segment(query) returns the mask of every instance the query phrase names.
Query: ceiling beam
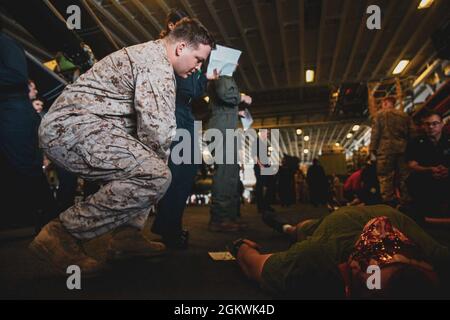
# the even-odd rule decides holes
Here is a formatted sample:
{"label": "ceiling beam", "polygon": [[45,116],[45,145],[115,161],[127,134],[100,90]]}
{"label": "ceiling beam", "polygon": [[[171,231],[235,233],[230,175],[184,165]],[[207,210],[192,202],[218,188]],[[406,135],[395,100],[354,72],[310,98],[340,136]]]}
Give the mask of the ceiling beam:
{"label": "ceiling beam", "polygon": [[152,14],[148,9],[141,1],[142,0],[131,0],[131,1],[135,6],[144,16],[154,27],[157,30],[162,30],[166,27],[161,24],[159,22]]}
{"label": "ceiling beam", "polygon": [[316,81],[320,81],[321,64],[321,60],[323,43],[324,33],[325,27],[326,13],[328,5],[328,0],[322,0],[321,14],[320,17],[320,25],[319,30],[317,54],[316,65],[315,77]]}
{"label": "ceiling beam", "polygon": [[352,137],[352,138],[346,140],[343,146],[344,149],[347,149],[347,147],[351,146],[351,145],[354,141],[360,137],[364,130],[361,130],[360,128],[359,132],[353,132],[352,127],[349,131],[349,133],[351,129]]}
{"label": "ceiling beam", "polygon": [[303,129],[303,135],[301,139],[301,144],[300,157],[302,160],[302,162],[307,160],[305,155],[304,150],[307,149],[306,142],[304,140],[304,136],[310,134],[306,131],[308,130]]}
{"label": "ceiling beam", "polygon": [[404,72],[409,72],[411,68],[411,70],[417,69],[419,67],[419,61],[424,60],[424,57],[423,57],[425,50],[431,46],[432,46],[432,42],[430,38],[428,38],[424,43],[417,53],[416,53],[414,57],[411,61],[407,66]]}
{"label": "ceiling beam", "polygon": [[305,143],[303,138],[306,133],[307,135],[306,130],[303,130],[303,135],[301,139],[301,148],[299,157],[301,160],[301,162],[304,162],[305,156],[304,151],[305,147]]}
{"label": "ceiling beam", "polygon": [[[323,112],[329,111],[328,102],[323,100],[310,100],[306,101],[299,106],[298,100],[288,99],[290,100],[283,100],[279,99],[272,101],[270,96],[261,95],[261,100],[254,101],[252,105],[254,106],[258,106],[258,108],[253,109],[252,113],[256,113],[259,111],[263,110],[264,107],[272,111],[276,108],[283,107],[289,107],[291,111],[300,112],[303,110],[310,110],[314,111]],[[251,93],[258,94],[263,94],[265,91],[254,91]],[[279,97],[278,95],[275,97]]]}
{"label": "ceiling beam", "polygon": [[[11,37],[16,38],[20,42],[21,42],[23,46],[27,48],[34,53],[38,53],[42,57],[46,59],[52,59],[54,55],[47,50],[48,49],[43,48],[25,28],[14,20],[8,17],[0,12],[0,18],[4,23],[4,27],[3,32],[7,34]],[[21,32],[29,38],[29,40],[18,34],[18,32]]]}
{"label": "ceiling beam", "polygon": [[356,146],[360,145],[365,138],[369,138],[368,137],[370,134],[371,130],[370,126],[365,126],[365,128],[361,131],[363,132],[359,138],[354,140],[349,147],[348,150],[353,150]]}
{"label": "ceiling beam", "polygon": [[327,136],[330,126],[327,126],[321,142],[320,147],[318,151],[318,153],[322,153],[324,143],[327,137]]}
{"label": "ceiling beam", "polygon": [[290,151],[289,148],[289,142],[286,138],[284,134],[284,130],[280,130],[279,133],[280,137],[283,142],[283,143],[286,148],[286,152],[284,153],[288,155]]}
{"label": "ceiling beam", "polygon": [[287,136],[287,140],[289,145],[290,155],[293,156],[294,154],[294,152],[292,146],[292,142],[289,134],[289,130],[285,131],[285,132]]}
{"label": "ceiling beam", "polygon": [[[63,88],[68,85],[68,82],[58,74],[46,68],[44,68],[45,72],[52,77],[60,82],[60,84],[49,91],[45,93],[40,93],[45,97],[50,98],[51,94],[56,95],[55,90],[58,88]],[[37,64],[41,63],[41,61],[36,57],[27,51],[25,51],[25,54],[27,58],[33,61]]]}
{"label": "ceiling beam", "polygon": [[[362,65],[359,72],[357,76],[357,81],[361,81],[362,79],[362,75],[363,75],[367,65],[371,58],[375,49],[377,48],[378,44],[382,38],[383,34],[384,36],[383,28],[380,30],[373,30],[369,31],[372,32],[376,33],[374,40],[371,43],[370,48],[366,55]],[[393,13],[394,13],[396,8],[397,2],[395,1],[389,1],[388,4],[388,8],[385,16],[383,21],[391,21]]]}
{"label": "ceiling beam", "polygon": [[342,147],[346,150],[348,146],[352,144],[356,137],[356,135],[352,133],[353,134],[352,138],[348,139],[345,138],[347,137],[345,137]]}
{"label": "ceiling beam", "polygon": [[16,21],[7,16],[0,11],[0,17],[6,28],[6,24],[9,24],[11,28],[14,32],[14,34],[16,30],[21,32],[25,34],[27,36],[33,39],[34,39],[34,36],[20,24]]}
{"label": "ceiling beam", "polygon": [[239,16],[239,13],[235,4],[234,0],[228,0],[228,2],[231,8],[234,19],[237,25],[243,41],[244,41],[245,46],[255,73],[260,86],[260,88],[264,89],[265,87],[257,65],[256,58],[255,58],[253,50],[249,43],[243,26]]}
{"label": "ceiling beam", "polygon": [[47,6],[60,21],[63,22],[64,25],[66,25],[66,21],[65,19],[60,13],[53,5],[50,1],[51,0],[43,0],[43,1]]}
{"label": "ceiling beam", "polygon": [[337,129],[338,124],[335,124],[335,125],[328,141],[327,145],[330,145],[332,142],[334,136]]}
{"label": "ceiling beam", "polygon": [[284,140],[284,138],[281,131],[280,130],[280,134],[279,134],[282,147],[284,151],[283,152],[284,154],[288,154],[287,147],[286,149],[286,144]]}
{"label": "ceiling beam", "polygon": [[367,17],[366,14],[366,9],[369,3],[368,0],[364,6],[363,5],[362,17],[361,19],[359,28],[354,42],[352,48],[350,56],[345,69],[344,74],[341,80],[343,82],[345,82],[350,71],[353,62],[361,40],[363,34],[367,27],[366,26]]}
{"label": "ceiling beam", "polygon": [[49,52],[24,38],[13,31],[8,29],[6,27],[1,31],[3,32],[9,36],[15,39],[21,43],[21,45],[30,51],[33,51],[33,53],[37,53],[43,57],[50,60],[54,58],[54,56]]}
{"label": "ceiling beam", "polygon": [[336,121],[325,121],[305,122],[307,121],[301,122],[297,122],[287,123],[281,124],[268,121],[276,116],[258,116],[253,118],[254,120],[252,127],[256,129],[257,128],[287,128],[302,127],[302,128],[306,127],[316,126],[314,127],[326,125],[338,124],[342,125],[344,123],[348,123],[353,124],[357,121],[361,121],[361,119],[355,119],[351,121],[344,120]]}
{"label": "ceiling beam", "polygon": [[310,162],[311,156],[311,144],[313,132],[313,128],[312,127],[309,131],[308,149],[308,151],[309,151],[306,157],[308,161],[309,160]]}
{"label": "ceiling beam", "polygon": [[312,158],[314,159],[316,155],[318,144],[320,136],[321,131],[320,128],[317,128],[317,134],[316,139],[314,144],[314,148],[312,154]]}
{"label": "ceiling beam", "polygon": [[[403,47],[401,52],[395,60],[391,67],[386,71],[386,76],[391,76],[394,68],[395,68],[399,61],[405,58],[409,58],[411,61],[412,56],[411,55],[407,57],[405,56],[408,52],[412,44],[417,42],[417,34],[423,30],[430,21],[429,21],[433,14],[438,11],[439,6],[440,2],[436,2],[430,9],[426,10],[425,17],[422,18],[418,26],[417,26],[412,34],[408,35],[408,39],[407,43]],[[402,73],[405,74],[405,72]]]}
{"label": "ceiling beam", "polygon": [[287,81],[288,85],[291,85],[291,80],[289,64],[289,60],[288,51],[286,43],[286,38],[284,30],[284,24],[282,6],[282,2],[280,1],[276,1],[276,9],[277,15],[280,34],[280,39],[281,39],[283,55],[284,67]]}
{"label": "ceiling beam", "polygon": [[[340,146],[343,146],[345,143],[347,138],[346,137],[347,133],[348,135],[349,130],[350,130],[348,125],[344,125],[341,130],[339,137],[342,135],[343,136],[339,139],[337,140],[340,140]],[[351,126],[350,127],[351,129]]]}
{"label": "ceiling beam", "polygon": [[[295,146],[297,157],[299,157],[298,141],[298,136],[294,130],[293,134],[294,133],[295,142]],[[289,131],[293,131],[292,129]]]}
{"label": "ceiling beam", "polygon": [[147,40],[153,40],[154,38],[136,19],[126,7],[121,4],[119,0],[110,0],[110,1],[115,8],[123,15],[124,15],[127,20],[138,30],[144,35]]}
{"label": "ceiling beam", "polygon": [[109,30],[101,21],[97,16],[89,5],[87,1],[88,0],[81,0],[81,2],[85,8],[86,10],[96,23],[102,31],[105,36],[112,44],[115,49],[115,50],[119,50],[121,45],[123,48],[126,44],[116,35]]}
{"label": "ceiling beam", "polygon": [[267,59],[271,74],[273,83],[275,87],[278,87],[278,83],[276,75],[273,66],[272,57],[270,53],[267,36],[265,31],[260,7],[257,0],[252,0],[253,6],[255,10],[258,23],[259,32],[261,37],[263,41],[263,44]]}
{"label": "ceiling beam", "polygon": [[165,14],[168,15],[168,14],[171,10],[170,8],[164,0],[156,0],[157,4],[161,7]]}
{"label": "ceiling beam", "polygon": [[306,0],[300,0],[299,3],[299,39],[300,65],[300,84],[303,85],[305,84],[305,62],[306,64],[305,57],[305,36],[304,15],[304,1]]}
{"label": "ceiling beam", "polygon": [[[329,119],[324,113],[325,112],[316,112],[316,110],[301,110],[297,111],[293,110],[289,110],[279,109],[280,110],[270,111],[261,111],[257,113],[251,113],[255,123],[256,122],[262,118],[275,118],[280,116],[287,117],[293,115],[300,116],[304,116],[310,115],[317,116],[321,121],[325,121]],[[285,118],[283,122],[285,122],[290,120]],[[296,121],[294,122],[290,121],[292,123],[297,123],[301,121]],[[255,110],[257,108],[256,104],[255,106]],[[305,124],[305,122],[302,123]]]}
{"label": "ceiling beam", "polygon": [[[224,26],[221,21],[215,9],[212,4],[212,0],[204,0],[209,12],[218,28],[221,35],[225,42],[229,47],[233,46]],[[237,69],[244,81],[246,86],[247,91],[252,91],[253,89],[243,69],[238,67]]]}
{"label": "ceiling beam", "polygon": [[343,148],[345,144],[347,137],[346,137],[348,133],[348,131],[347,126],[342,126],[343,132],[342,130],[342,135],[340,135],[339,142],[340,146]]}
{"label": "ceiling beam", "polygon": [[282,156],[284,153],[281,149],[280,143],[280,139],[274,139],[274,141],[270,141],[273,149],[271,153],[276,152],[277,155],[278,153],[278,157]]}
{"label": "ceiling beam", "polygon": [[367,134],[367,130],[371,129],[371,127],[367,125],[361,125],[361,127],[358,132],[356,132],[354,137],[348,146],[347,150],[348,149],[353,149],[356,144],[359,144],[359,141]]}
{"label": "ceiling beam", "polygon": [[[329,82],[332,82],[333,77],[334,79],[335,70],[342,45],[343,40],[345,33],[345,26],[349,12],[350,7],[351,8],[350,4],[350,0],[345,0],[343,7],[342,14],[341,14],[339,27],[338,38],[336,44],[331,67],[330,71]],[[335,83],[338,81],[334,81]]]}
{"label": "ceiling beam", "polygon": [[[92,9],[87,3],[86,0],[81,0],[81,2],[85,8],[91,16],[95,21],[106,37],[113,45],[113,46],[116,50],[120,49],[120,48],[117,43],[118,42],[123,46],[125,46],[125,44],[119,37],[109,30],[103,24],[95,14]],[[65,19],[53,4],[48,0],[44,0],[44,1],[49,8],[55,15],[58,19],[64,23],[64,25],[66,24],[66,20]]]}
{"label": "ceiling beam", "polygon": [[98,11],[114,26],[117,28],[130,39],[133,44],[137,44],[141,42],[141,41],[136,38],[132,33],[128,31],[128,29],[124,27],[122,23],[110,13],[101,5],[96,1],[92,0],[87,0],[90,5],[94,7]]}
{"label": "ceiling beam", "polygon": [[402,18],[400,25],[397,26],[394,34],[384,52],[381,58],[371,74],[370,79],[374,79],[379,75],[379,71],[384,64],[385,60],[388,56],[392,48],[396,45],[398,45],[398,40],[401,34],[409,33],[411,30],[405,30],[405,24],[409,21],[411,17],[417,10],[417,3],[414,1],[412,1],[406,14]]}
{"label": "ceiling beam", "polygon": [[192,10],[191,6],[188,1],[184,0],[180,0],[181,3],[186,11],[190,17],[196,17],[196,15],[194,11]]}

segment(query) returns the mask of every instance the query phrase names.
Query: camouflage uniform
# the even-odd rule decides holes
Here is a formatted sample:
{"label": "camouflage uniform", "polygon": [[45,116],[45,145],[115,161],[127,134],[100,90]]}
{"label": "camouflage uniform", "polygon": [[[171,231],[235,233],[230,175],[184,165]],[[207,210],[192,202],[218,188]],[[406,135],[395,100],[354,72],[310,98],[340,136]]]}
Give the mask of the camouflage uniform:
{"label": "camouflage uniform", "polygon": [[406,203],[409,199],[406,186],[406,180],[408,176],[408,171],[404,155],[407,143],[411,133],[412,122],[408,115],[399,110],[392,109],[378,111],[373,120],[370,147],[370,152],[375,154],[377,158],[377,173],[380,186],[381,195],[383,202],[388,203],[395,201],[395,182],[397,179],[400,192],[400,199],[402,204]]}
{"label": "camouflage uniform", "polygon": [[76,204],[60,214],[60,220],[69,232],[78,239],[91,239],[124,224],[129,224],[142,228],[150,207],[161,198],[170,184],[171,176],[167,164],[170,143],[176,131],[175,115],[175,81],[173,69],[167,57],[165,46],[161,39],[125,48],[113,53],[94,65],[90,70],[78,78],[76,82],[68,86],[52,106],[42,122],[39,132],[41,146],[50,159],[65,169],[75,173],[88,180],[98,181],[102,185],[99,191],[84,201]]}

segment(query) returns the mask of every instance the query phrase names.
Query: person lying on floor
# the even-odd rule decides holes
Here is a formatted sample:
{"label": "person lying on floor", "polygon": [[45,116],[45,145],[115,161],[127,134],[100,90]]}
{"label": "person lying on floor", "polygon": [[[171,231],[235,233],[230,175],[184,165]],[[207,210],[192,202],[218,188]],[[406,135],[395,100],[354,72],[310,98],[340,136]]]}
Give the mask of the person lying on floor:
{"label": "person lying on floor", "polygon": [[262,254],[258,245],[247,239],[241,239],[234,242],[233,251],[242,270],[249,279],[255,280],[272,295],[284,298],[431,298],[442,295],[439,276],[445,276],[445,272],[449,265],[450,256],[448,248],[435,241],[411,219],[398,211],[385,205],[358,207],[343,207],[321,219],[305,221],[297,226],[298,241],[286,251],[276,253]]}

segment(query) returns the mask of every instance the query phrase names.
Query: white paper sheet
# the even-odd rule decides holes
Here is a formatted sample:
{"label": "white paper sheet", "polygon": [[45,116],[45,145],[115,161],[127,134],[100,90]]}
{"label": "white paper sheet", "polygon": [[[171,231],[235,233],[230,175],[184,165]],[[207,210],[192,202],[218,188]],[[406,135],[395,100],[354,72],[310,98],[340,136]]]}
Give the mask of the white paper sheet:
{"label": "white paper sheet", "polygon": [[240,118],[244,131],[248,130],[251,126],[253,122],[253,120],[250,112],[247,108],[243,111],[245,112],[245,117],[241,118],[243,117]]}
{"label": "white paper sheet", "polygon": [[242,52],[238,50],[226,47],[220,45],[216,45],[216,49],[211,52],[210,59],[207,71],[207,75],[212,76],[214,69],[217,69],[220,75],[231,76],[236,69],[239,58]]}
{"label": "white paper sheet", "polygon": [[226,261],[235,260],[235,259],[231,254],[230,252],[226,251],[222,252],[208,252],[209,256],[214,260],[219,261]]}

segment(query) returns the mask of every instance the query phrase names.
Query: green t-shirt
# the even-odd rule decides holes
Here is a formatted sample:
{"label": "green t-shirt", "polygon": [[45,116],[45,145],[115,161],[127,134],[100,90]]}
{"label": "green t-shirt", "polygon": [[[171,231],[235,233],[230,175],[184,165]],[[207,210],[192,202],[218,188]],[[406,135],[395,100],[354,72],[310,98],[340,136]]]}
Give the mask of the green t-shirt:
{"label": "green t-shirt", "polygon": [[341,263],[346,262],[353,249],[356,242],[367,222],[378,216],[387,216],[395,226],[419,246],[429,262],[433,264],[438,272],[440,267],[446,265],[450,258],[448,249],[434,240],[411,219],[393,208],[383,205],[354,207],[343,207],[324,218],[307,225],[301,230],[307,235],[306,239],[293,245],[289,250],[274,254],[266,261],[262,273],[262,287],[277,296],[288,298],[337,298],[344,297],[344,283],[337,266]]}

